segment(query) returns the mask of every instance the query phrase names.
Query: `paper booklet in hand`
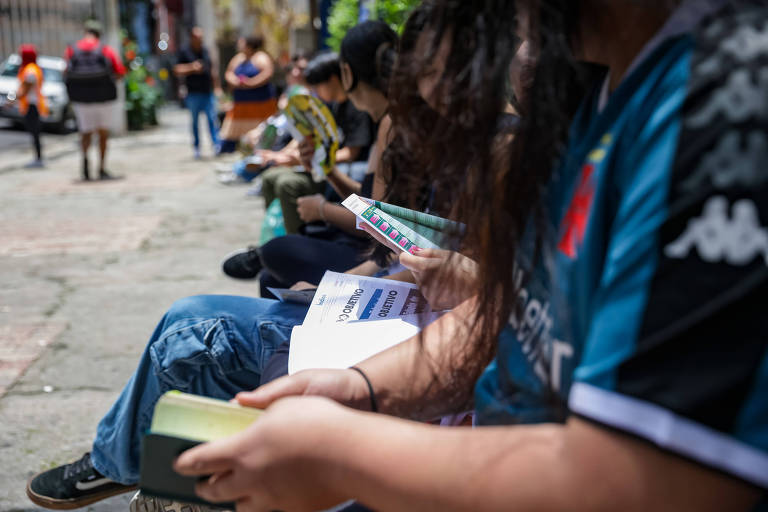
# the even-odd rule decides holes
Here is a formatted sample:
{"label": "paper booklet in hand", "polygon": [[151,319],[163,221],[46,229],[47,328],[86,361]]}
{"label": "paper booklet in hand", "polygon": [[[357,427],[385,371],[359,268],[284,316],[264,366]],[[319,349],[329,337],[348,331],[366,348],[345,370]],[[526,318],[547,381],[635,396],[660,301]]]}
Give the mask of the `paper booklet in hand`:
{"label": "paper booklet in hand", "polygon": [[401,251],[413,253],[416,249],[438,248],[454,250],[457,242],[465,231],[465,225],[451,220],[366,198],[352,194],[341,203],[358,217],[358,228],[362,222],[373,228]]}
{"label": "paper booklet in hand", "polygon": [[172,466],[175,459],[184,451],[201,443],[227,437],[240,432],[245,429],[259,417],[262,411],[219,400],[182,393],[178,391],[169,391],[162,396],[155,406],[150,431],[142,439],[139,488],[144,494],[187,503],[199,503],[226,509],[234,510],[234,503],[211,504],[195,495],[194,488],[198,478],[181,476],[173,470]]}
{"label": "paper booklet in hand", "polygon": [[312,174],[315,181],[320,182],[331,172],[336,163],[336,156],[339,146],[339,135],[335,119],[326,105],[318,99],[309,95],[299,94],[291,97],[284,112],[289,122],[287,127],[294,139],[300,142],[306,137],[312,135],[315,141],[315,152],[313,158],[313,165]]}
{"label": "paper booklet in hand", "polygon": [[327,271],[322,279],[302,325],[293,328],[289,354],[288,373],[292,374],[302,370],[322,368],[341,369],[350,367],[419,333],[422,328],[438,318],[443,313],[432,310],[416,285],[397,281]]}
{"label": "paper booklet in hand", "polygon": [[[292,329],[288,366],[289,375],[307,369],[342,369],[350,367],[419,333],[421,329],[441,316],[443,312],[433,311],[414,284],[390,280],[330,272],[325,275],[317,289],[302,293],[311,301],[303,324]],[[172,463],[182,452],[196,445],[235,434],[245,429],[263,412],[223,401],[171,391],[162,396],[156,405],[150,431],[142,439],[140,478],[139,486],[142,493],[183,502],[213,505],[204,501],[193,492],[197,478],[185,477],[173,472]],[[280,293],[282,301],[296,299],[287,293]],[[216,504],[217,507],[234,509],[234,504]]]}

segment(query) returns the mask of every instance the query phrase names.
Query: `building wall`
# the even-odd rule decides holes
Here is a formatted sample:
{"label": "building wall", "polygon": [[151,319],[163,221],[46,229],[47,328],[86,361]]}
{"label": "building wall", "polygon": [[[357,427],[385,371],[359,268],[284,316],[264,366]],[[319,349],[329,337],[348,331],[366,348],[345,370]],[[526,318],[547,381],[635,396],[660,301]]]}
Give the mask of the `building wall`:
{"label": "building wall", "polygon": [[15,52],[21,43],[32,43],[37,45],[39,54],[58,56],[63,56],[66,46],[81,37],[83,22],[93,11],[92,0],[0,0],[0,56],[4,57]]}

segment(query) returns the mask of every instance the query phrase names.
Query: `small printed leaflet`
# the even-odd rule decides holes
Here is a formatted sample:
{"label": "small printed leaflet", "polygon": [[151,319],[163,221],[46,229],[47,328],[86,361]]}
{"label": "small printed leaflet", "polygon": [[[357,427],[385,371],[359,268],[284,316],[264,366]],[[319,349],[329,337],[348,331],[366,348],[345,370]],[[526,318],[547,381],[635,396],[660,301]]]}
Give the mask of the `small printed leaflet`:
{"label": "small printed leaflet", "polygon": [[350,367],[419,333],[421,329],[441,316],[442,312],[434,312],[414,284],[390,280],[330,272],[324,275],[302,325],[294,327],[292,331],[288,370],[290,374],[309,368],[326,368],[341,369]]}
{"label": "small printed leaflet", "polygon": [[363,222],[371,227],[391,242],[392,245],[405,252],[413,253],[419,249],[433,248],[454,249],[458,241],[465,231],[465,225],[439,217],[351,194],[341,204],[354,213],[358,219],[358,228]]}
{"label": "small printed leaflet", "polygon": [[144,494],[187,503],[195,503],[233,510],[235,505],[231,503],[214,504],[204,501],[195,494],[194,487],[198,479],[194,477],[185,477],[178,474],[172,468],[173,461],[182,452],[201,443],[223,438],[240,432],[245,429],[259,417],[262,411],[258,409],[244,407],[225,401],[187,394],[177,391],[169,391],[162,396],[155,406],[150,432],[142,439],[139,488]]}
{"label": "small printed leaflet", "polygon": [[305,94],[298,94],[291,97],[284,112],[288,120],[287,128],[295,140],[300,141],[309,136],[314,136],[316,146],[313,158],[313,167],[312,174],[315,181],[320,182],[331,172],[336,163],[336,156],[339,146],[339,134],[334,117],[326,105],[316,98]]}

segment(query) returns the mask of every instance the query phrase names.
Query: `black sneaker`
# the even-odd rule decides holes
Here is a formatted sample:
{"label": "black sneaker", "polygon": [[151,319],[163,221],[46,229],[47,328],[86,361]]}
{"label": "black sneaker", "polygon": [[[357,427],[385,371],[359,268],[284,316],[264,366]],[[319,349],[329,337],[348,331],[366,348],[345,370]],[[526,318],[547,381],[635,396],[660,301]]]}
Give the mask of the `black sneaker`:
{"label": "black sneaker", "polygon": [[57,467],[40,473],[30,479],[27,485],[27,494],[31,501],[42,507],[51,509],[66,510],[79,508],[115,495],[135,490],[138,486],[120,484],[109,479],[100,474],[92,465],[90,453],[86,453],[82,458],[75,462]]}
{"label": "black sneaker", "polygon": [[254,279],[262,269],[262,263],[258,252],[258,248],[253,246],[236,251],[227,256],[222,266],[224,273],[231,277],[241,279]]}

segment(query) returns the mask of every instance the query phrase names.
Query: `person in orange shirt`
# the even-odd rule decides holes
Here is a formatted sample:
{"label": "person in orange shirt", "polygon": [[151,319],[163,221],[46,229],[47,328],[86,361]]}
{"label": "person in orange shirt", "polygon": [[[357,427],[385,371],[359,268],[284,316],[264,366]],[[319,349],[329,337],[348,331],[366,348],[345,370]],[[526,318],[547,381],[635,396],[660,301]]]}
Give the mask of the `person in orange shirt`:
{"label": "person in orange shirt", "polygon": [[32,136],[37,158],[27,165],[28,168],[43,168],[42,151],[40,137],[42,127],[41,116],[47,116],[48,112],[46,100],[41,91],[44,78],[42,70],[37,64],[37,55],[36,46],[29,44],[20,45],[19,51],[21,62],[18,73],[19,87],[16,93],[20,114],[24,116],[26,128]]}

